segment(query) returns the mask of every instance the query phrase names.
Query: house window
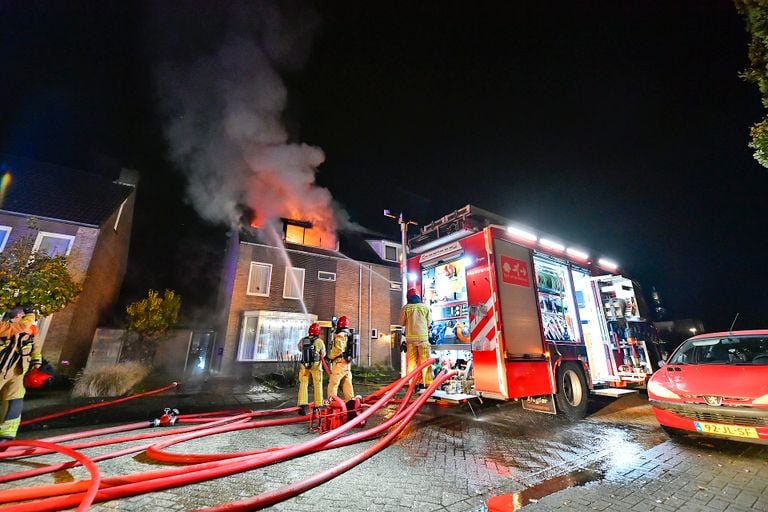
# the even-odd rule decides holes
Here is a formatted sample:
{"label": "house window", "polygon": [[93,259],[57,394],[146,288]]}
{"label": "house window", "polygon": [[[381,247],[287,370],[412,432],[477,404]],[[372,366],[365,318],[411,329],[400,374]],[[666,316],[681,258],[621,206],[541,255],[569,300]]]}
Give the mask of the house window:
{"label": "house window", "polygon": [[398,255],[399,251],[397,246],[392,245],[384,244],[384,260],[395,262],[399,261]]}
{"label": "house window", "polygon": [[71,235],[66,235],[41,231],[38,234],[33,247],[33,251],[44,253],[51,257],[58,256],[69,256],[75,236]]}
{"label": "house window", "polygon": [[318,271],[318,280],[323,281],[336,281],[336,273],[323,271]]}
{"label": "house window", "polygon": [[247,291],[247,295],[258,296],[269,296],[271,275],[272,271],[272,265],[267,263],[251,262],[250,266]]}
{"label": "house window", "polygon": [[0,252],[3,251],[9,238],[10,233],[12,228],[8,226],[0,226]]}
{"label": "house window", "polygon": [[402,289],[402,283],[398,281],[390,281],[390,290],[396,290],[401,291]]}
{"label": "house window", "polygon": [[246,362],[251,361],[288,361],[299,358],[298,341],[305,336],[309,325],[316,320],[317,316],[300,313],[294,313],[267,311],[245,311],[243,315],[243,319],[238,347],[237,360]]}
{"label": "house window", "polygon": [[292,267],[286,267],[283,294],[283,298],[290,299],[296,299],[300,300],[303,299],[303,293],[305,269]]}

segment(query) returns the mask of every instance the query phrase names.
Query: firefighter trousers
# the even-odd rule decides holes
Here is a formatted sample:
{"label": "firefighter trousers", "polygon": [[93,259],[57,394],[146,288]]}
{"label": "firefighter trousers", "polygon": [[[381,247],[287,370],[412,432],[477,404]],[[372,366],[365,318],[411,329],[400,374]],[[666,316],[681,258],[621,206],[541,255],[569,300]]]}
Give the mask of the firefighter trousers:
{"label": "firefighter trousers", "polygon": [[[406,344],[407,346],[406,356],[407,362],[407,373],[409,374],[419,365],[429,359],[430,345],[428,341],[415,341],[407,340]],[[421,373],[421,378],[417,377],[417,384],[422,384],[427,387],[432,383],[433,377],[431,366],[426,366]]]}
{"label": "firefighter trousers", "polygon": [[25,389],[23,383],[23,370],[20,363],[9,369],[4,377],[0,377],[0,441],[15,439],[17,431],[19,427],[23,405],[23,399],[25,395]]}
{"label": "firefighter trousers", "polygon": [[320,362],[315,362],[308,369],[301,363],[299,370],[299,387],[297,405],[307,405],[308,401],[308,390],[310,377],[311,375],[314,393],[314,402],[315,406],[321,405],[323,401],[323,374]]}
{"label": "firefighter trousers", "polygon": [[327,392],[329,398],[334,395],[338,396],[338,389],[341,384],[344,401],[350,401],[354,396],[354,391],[352,381],[351,363],[342,358],[333,362]]}

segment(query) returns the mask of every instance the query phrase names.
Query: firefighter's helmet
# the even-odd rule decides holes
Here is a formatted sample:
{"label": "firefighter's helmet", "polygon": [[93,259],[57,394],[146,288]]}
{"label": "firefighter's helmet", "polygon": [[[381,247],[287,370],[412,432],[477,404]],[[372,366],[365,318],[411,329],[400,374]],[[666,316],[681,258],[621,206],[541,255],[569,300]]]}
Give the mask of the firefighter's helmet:
{"label": "firefighter's helmet", "polygon": [[43,371],[36,368],[32,368],[25,375],[23,380],[25,388],[29,389],[38,388],[42,387],[53,378],[53,375]]}
{"label": "firefighter's helmet", "polygon": [[314,322],[309,326],[308,331],[308,335],[313,336],[319,336],[321,332],[321,328],[319,324],[320,323]]}
{"label": "firefighter's helmet", "polygon": [[347,316],[342,316],[338,318],[337,325],[336,324],[337,329],[344,329],[349,327],[349,320]]}
{"label": "firefighter's helmet", "polygon": [[419,292],[418,291],[415,287],[412,287],[408,289],[407,294],[407,298],[409,299],[413,297],[417,297],[419,296]]}

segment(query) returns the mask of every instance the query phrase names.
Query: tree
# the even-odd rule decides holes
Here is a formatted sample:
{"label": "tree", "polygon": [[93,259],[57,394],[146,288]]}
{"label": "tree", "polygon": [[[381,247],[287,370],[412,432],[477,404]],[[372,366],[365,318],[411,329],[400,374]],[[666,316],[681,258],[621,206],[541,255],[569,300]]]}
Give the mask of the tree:
{"label": "tree", "polygon": [[[761,94],[762,103],[764,108],[768,108],[768,0],[734,0],[737,11],[745,18],[747,31],[750,35],[750,41],[748,47],[749,67],[740,75],[744,80],[756,84]],[[768,167],[768,114],[762,120],[752,126],[750,130],[751,141],[748,145],[754,149],[754,157],[763,167]]]}
{"label": "tree", "polygon": [[128,337],[122,359],[133,360],[148,364],[152,364],[159,340],[163,338],[171,327],[176,324],[181,306],[181,297],[171,290],[165,290],[162,298],[157,291],[149,289],[147,298],[131,303],[126,309],[128,316],[128,333],[132,332],[136,334],[135,338]]}
{"label": "tree", "polygon": [[47,316],[60,310],[75,299],[81,291],[80,285],[73,280],[67,267],[67,258],[63,256],[53,256],[33,251],[34,238],[30,235],[18,239],[8,248],[0,254],[0,310],[4,311],[17,306],[30,307],[43,316]]}

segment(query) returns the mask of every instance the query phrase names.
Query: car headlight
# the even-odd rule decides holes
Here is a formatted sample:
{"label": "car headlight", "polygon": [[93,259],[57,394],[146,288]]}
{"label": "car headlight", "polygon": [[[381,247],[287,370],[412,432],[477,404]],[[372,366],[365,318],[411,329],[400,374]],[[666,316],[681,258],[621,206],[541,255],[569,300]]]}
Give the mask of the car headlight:
{"label": "car headlight", "polygon": [[662,385],[652,380],[648,383],[647,387],[647,391],[659,397],[663,398],[676,399],[680,399],[681,397],[672,391],[668,389]]}
{"label": "car headlight", "polygon": [[752,403],[755,405],[768,405],[768,394],[766,394],[762,396],[755,399]]}

